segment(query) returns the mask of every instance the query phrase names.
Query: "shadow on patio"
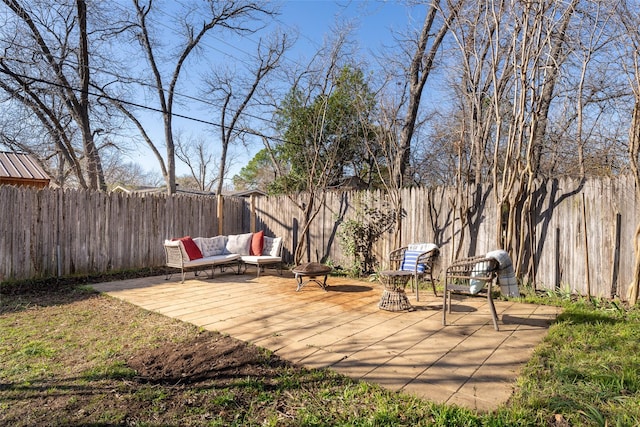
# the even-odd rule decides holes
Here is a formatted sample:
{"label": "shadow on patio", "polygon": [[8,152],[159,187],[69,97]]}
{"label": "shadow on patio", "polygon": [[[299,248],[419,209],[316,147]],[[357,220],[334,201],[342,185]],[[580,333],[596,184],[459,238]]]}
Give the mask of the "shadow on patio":
{"label": "shadow on patio", "polygon": [[437,402],[453,404],[484,411],[494,409],[509,398],[520,370],[559,312],[559,308],[510,302],[496,301],[496,309],[501,320],[499,332],[494,331],[485,298],[455,299],[452,314],[447,316],[449,326],[443,327],[441,321],[442,299],[434,297],[430,292],[423,292],[419,302],[409,293],[415,311],[391,312],[377,309],[383,287],[377,283],[329,276],[327,292],[311,284],[296,292],[296,282],[292,274],[255,276],[250,273],[244,275],[218,274],[212,279],[190,275],[183,285],[174,277],[167,281],[161,276],[92,285],[95,289],[144,308],[240,339],[271,350],[283,358],[310,368],[329,368],[350,377],[379,384],[390,389],[406,392]]}

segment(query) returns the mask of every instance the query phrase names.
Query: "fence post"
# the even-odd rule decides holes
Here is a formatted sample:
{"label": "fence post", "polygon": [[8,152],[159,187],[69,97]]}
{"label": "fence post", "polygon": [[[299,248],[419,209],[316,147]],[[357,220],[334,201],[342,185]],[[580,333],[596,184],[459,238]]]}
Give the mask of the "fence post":
{"label": "fence post", "polygon": [[217,194],[217,208],[218,230],[218,235],[223,235],[223,227],[224,213],[223,215],[224,209],[224,198],[221,194]]}
{"label": "fence post", "polygon": [[254,194],[250,195],[250,231],[253,233],[257,232],[256,231],[256,197]]}
{"label": "fence post", "polygon": [[613,266],[612,270],[611,287],[610,296],[613,300],[618,294],[618,280],[620,261],[620,254],[621,232],[621,214],[617,212],[614,226],[614,230],[615,242],[613,250]]}
{"label": "fence post", "polygon": [[587,236],[588,230],[587,218],[586,209],[586,201],[584,192],[582,192],[582,209],[583,223],[584,237],[583,237],[585,248],[585,254],[584,252],[586,267],[585,265],[586,275],[586,287],[587,297],[591,300],[591,293],[590,272],[589,257],[588,234]]}
{"label": "fence post", "polygon": [[560,228],[556,226],[555,231],[555,244],[554,249],[555,269],[555,273],[554,286],[555,290],[561,290],[561,270],[560,255],[561,257],[560,250]]}

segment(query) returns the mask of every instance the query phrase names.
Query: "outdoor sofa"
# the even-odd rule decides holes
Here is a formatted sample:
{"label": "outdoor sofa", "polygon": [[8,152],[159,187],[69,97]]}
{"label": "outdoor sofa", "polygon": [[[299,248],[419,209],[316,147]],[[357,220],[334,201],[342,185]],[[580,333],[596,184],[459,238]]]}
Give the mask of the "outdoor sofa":
{"label": "outdoor sofa", "polygon": [[[223,272],[225,268],[234,268],[237,274],[246,271],[247,265],[256,265],[258,277],[262,269],[271,266],[276,267],[282,275],[282,238],[265,236],[263,231],[253,233],[247,233],[227,236],[223,235],[212,237],[198,237],[192,238],[188,236],[164,241],[165,261],[166,266],[180,270],[183,284],[187,270],[195,270],[196,276],[200,270],[211,268],[210,279],[214,275],[214,268],[219,267]],[[166,278],[168,280],[172,272],[168,272]]]}

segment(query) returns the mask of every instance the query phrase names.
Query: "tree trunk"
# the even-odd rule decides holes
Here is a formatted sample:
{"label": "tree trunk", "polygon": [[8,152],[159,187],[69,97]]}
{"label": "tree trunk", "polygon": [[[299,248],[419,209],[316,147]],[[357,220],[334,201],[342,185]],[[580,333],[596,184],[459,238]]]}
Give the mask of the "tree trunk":
{"label": "tree trunk", "polygon": [[106,185],[99,153],[95,143],[91,129],[89,113],[89,101],[88,96],[90,77],[88,42],[87,23],[87,15],[86,4],[84,0],[76,0],[79,31],[79,56],[78,72],[80,79],[81,90],[78,102],[78,115],[86,158],[87,156],[87,170],[89,185],[90,189],[106,191]]}
{"label": "tree trunk", "polygon": [[[635,194],[636,202],[640,200],[640,171],[639,167],[640,143],[640,97],[637,96],[632,116],[629,137],[629,148],[628,148],[630,164],[633,174],[635,182]],[[634,274],[630,283],[627,294],[629,302],[635,306],[640,292],[640,222],[636,225],[636,230],[633,237],[634,247]]]}
{"label": "tree trunk", "polygon": [[571,4],[567,6],[563,13],[559,28],[548,35],[549,39],[549,54],[545,58],[545,63],[541,64],[544,68],[542,90],[537,101],[535,106],[537,119],[532,125],[531,131],[533,136],[532,149],[531,169],[530,173],[537,177],[539,173],[545,137],[547,132],[549,113],[554,94],[555,86],[560,76],[560,67],[565,62],[566,55],[563,51],[565,46],[567,29],[576,6],[579,0],[572,0]]}
{"label": "tree trunk", "polygon": [[309,230],[313,217],[315,217],[314,213],[314,208],[315,196],[311,194],[307,203],[303,210],[304,220],[301,231],[299,235],[294,256],[294,264],[297,265],[301,263],[304,255],[304,251],[306,247],[306,243]]}
{"label": "tree trunk", "polygon": [[435,32],[433,27],[438,13],[442,10],[440,6],[440,0],[432,0],[429,7],[411,62],[407,77],[409,84],[409,101],[400,136],[399,149],[394,162],[397,175],[393,177],[400,189],[404,183],[411,182],[412,177],[409,172],[409,168],[411,153],[411,142],[415,129],[422,93],[430,73],[433,69],[436,55],[449,28],[451,23],[460,10],[463,0],[459,0],[455,5],[451,5],[448,13],[445,17],[440,27]]}

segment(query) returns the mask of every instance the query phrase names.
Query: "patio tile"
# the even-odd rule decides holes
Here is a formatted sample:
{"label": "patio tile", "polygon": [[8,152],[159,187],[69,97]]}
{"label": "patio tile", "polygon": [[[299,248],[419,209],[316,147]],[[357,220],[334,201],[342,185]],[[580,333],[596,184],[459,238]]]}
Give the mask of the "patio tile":
{"label": "patio tile", "polygon": [[500,331],[494,331],[485,298],[455,299],[453,313],[447,315],[448,326],[442,326],[442,299],[426,292],[418,303],[411,292],[408,297],[415,310],[408,312],[388,312],[377,308],[382,290],[380,284],[330,277],[327,292],[312,284],[297,292],[295,279],[287,272],[282,276],[268,274],[257,278],[253,274],[237,275],[227,272],[210,278],[188,276],[184,284],[175,275],[168,282],[161,276],[93,285],[96,289],[148,309],[267,348],[286,360],[311,368],[329,368],[350,377],[376,383],[393,390],[398,390],[437,402],[447,402],[478,410],[492,410],[509,399],[517,376],[537,345],[546,335],[548,326],[559,313],[559,308],[500,301],[496,301]]}
{"label": "patio tile", "polygon": [[384,363],[387,359],[384,358],[377,361],[363,360],[351,356],[347,356],[330,367],[332,369],[341,374],[349,377],[355,380],[360,380],[367,374],[378,366],[378,363]]}
{"label": "patio tile", "polygon": [[318,350],[301,359],[298,363],[299,363],[308,368],[313,369],[318,369],[329,368],[342,360],[344,360],[347,356],[343,354],[332,352],[327,351],[320,348]]}
{"label": "patio tile", "polygon": [[[414,395],[418,397],[438,403],[447,403],[456,393],[451,391],[451,389],[443,387],[433,382],[431,382],[423,378],[417,378],[402,387],[401,391]],[[474,409],[474,405],[472,403],[467,405],[460,405],[469,408]]]}
{"label": "patio tile", "polygon": [[401,356],[397,356],[390,359],[385,363],[377,366],[363,377],[364,380],[376,383],[396,391],[403,389],[409,383],[422,374],[425,370],[425,366],[412,360],[404,358]]}
{"label": "patio tile", "polygon": [[496,406],[496,402],[502,401],[506,401],[513,391],[510,387],[502,387],[503,390],[508,390],[508,396],[504,398],[493,395],[487,395],[486,390],[473,389],[471,394],[461,391],[452,394],[444,403],[456,405],[483,412],[493,410]]}
{"label": "patio tile", "polygon": [[[276,350],[275,349],[275,353],[284,359],[292,362],[299,365],[304,365],[303,361],[310,356],[318,351],[318,348],[313,347],[300,344],[301,343],[293,342],[285,345]],[[259,342],[261,346],[269,343],[265,342]],[[268,346],[265,347],[269,348]]]}

